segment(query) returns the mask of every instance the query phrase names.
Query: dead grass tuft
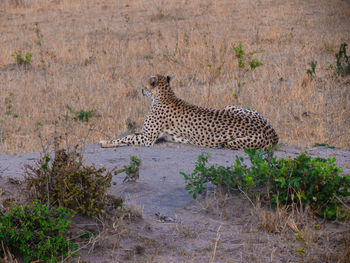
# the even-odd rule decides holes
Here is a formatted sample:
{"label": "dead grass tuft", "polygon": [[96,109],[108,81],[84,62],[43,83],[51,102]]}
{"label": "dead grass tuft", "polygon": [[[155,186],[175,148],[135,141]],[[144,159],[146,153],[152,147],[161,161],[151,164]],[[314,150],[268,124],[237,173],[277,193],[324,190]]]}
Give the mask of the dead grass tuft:
{"label": "dead grass tuft", "polygon": [[10,251],[8,247],[2,242],[1,241],[0,254],[3,256],[1,257],[0,258],[0,262],[3,263],[18,263],[17,259],[14,256]]}
{"label": "dead grass tuft", "polygon": [[342,247],[342,251],[341,249],[337,259],[337,262],[342,263],[349,262],[350,260],[350,234],[348,233],[344,233],[341,238]]}
{"label": "dead grass tuft", "polygon": [[137,218],[142,218],[143,216],[143,206],[138,203],[133,199],[129,200],[127,200],[128,204],[127,205],[129,212],[130,210],[130,215]]}
{"label": "dead grass tuft", "polygon": [[[284,243],[291,242],[291,247],[289,253],[294,257],[305,262],[347,262],[342,260],[348,256],[349,230],[346,222],[341,224],[336,223],[331,227],[332,223],[327,224],[322,220],[313,216],[309,208],[299,208],[295,206],[291,207],[278,207],[272,211],[270,208],[262,208],[259,199],[253,211],[252,216],[256,218],[252,219],[260,230],[280,236],[285,240]],[[336,233],[329,229],[333,227],[339,229]]]}
{"label": "dead grass tuft", "polygon": [[284,233],[289,229],[296,233],[300,232],[300,228],[304,226],[310,218],[311,214],[309,207],[304,208],[299,208],[294,204],[290,207],[281,207],[278,205],[276,209],[272,210],[273,209],[262,208],[259,198],[258,198],[254,209],[253,216],[257,218],[258,222],[258,228],[270,233]]}
{"label": "dead grass tuft", "polygon": [[187,225],[182,222],[176,222],[174,226],[175,232],[179,234],[182,237],[186,239],[188,238],[193,239],[198,237],[198,234],[193,227]]}
{"label": "dead grass tuft", "polygon": [[[211,230],[211,236],[213,241],[208,243],[207,249],[201,248],[202,253],[209,254],[208,261],[213,262],[221,260],[225,261],[232,252],[232,244],[241,243],[238,241],[234,242],[236,231],[242,238],[242,245],[239,249],[241,252],[241,257],[237,262],[272,262],[277,259],[288,259],[292,262],[347,262],[349,255],[349,227],[348,222],[328,222],[314,216],[308,206],[302,207],[297,206],[287,207],[281,207],[279,204],[275,210],[265,205],[258,199],[253,202],[251,199],[247,200],[248,196],[243,194],[229,194],[214,188],[212,192],[208,191],[204,199],[197,201],[199,211],[194,212],[203,215],[206,227],[209,221],[216,225]],[[247,214],[247,206],[251,208],[251,213]],[[214,229],[216,232],[216,237],[214,238]]]}
{"label": "dead grass tuft", "polygon": [[230,203],[234,201],[234,196],[226,191],[220,187],[215,187],[213,191],[211,192],[208,190],[205,195],[205,198],[201,200],[197,201],[198,204],[202,211],[203,211],[208,214],[213,214],[217,215],[221,218],[225,219],[229,219],[232,215],[232,211],[229,210],[230,204]]}

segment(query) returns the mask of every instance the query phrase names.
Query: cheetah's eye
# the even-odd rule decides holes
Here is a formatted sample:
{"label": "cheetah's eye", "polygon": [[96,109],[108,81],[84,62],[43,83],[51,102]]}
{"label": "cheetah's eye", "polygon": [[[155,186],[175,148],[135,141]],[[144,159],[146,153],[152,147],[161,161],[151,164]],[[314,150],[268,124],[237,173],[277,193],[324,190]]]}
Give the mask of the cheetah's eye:
{"label": "cheetah's eye", "polygon": [[154,87],[156,84],[156,80],[157,82],[156,77],[151,77],[150,80],[150,85]]}

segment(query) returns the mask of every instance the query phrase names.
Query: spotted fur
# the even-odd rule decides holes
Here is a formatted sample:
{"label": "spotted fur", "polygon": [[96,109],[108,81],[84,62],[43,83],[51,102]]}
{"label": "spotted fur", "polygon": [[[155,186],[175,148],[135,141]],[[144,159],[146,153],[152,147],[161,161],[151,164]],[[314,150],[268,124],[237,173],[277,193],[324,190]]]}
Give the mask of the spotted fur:
{"label": "spotted fur", "polygon": [[179,98],[176,97],[170,86],[170,77],[166,77],[161,75],[151,77],[143,88],[143,95],[152,98],[152,107],[145,120],[142,132],[137,133],[113,140],[100,142],[101,147],[113,147],[131,145],[135,145],[152,146],[159,137],[165,133],[169,135],[173,141],[183,143],[218,148],[240,149],[244,148],[255,149],[265,149],[269,146],[275,146],[278,142],[278,135],[267,120],[261,115],[258,112],[235,106],[228,106],[221,110],[216,110],[192,105]]}

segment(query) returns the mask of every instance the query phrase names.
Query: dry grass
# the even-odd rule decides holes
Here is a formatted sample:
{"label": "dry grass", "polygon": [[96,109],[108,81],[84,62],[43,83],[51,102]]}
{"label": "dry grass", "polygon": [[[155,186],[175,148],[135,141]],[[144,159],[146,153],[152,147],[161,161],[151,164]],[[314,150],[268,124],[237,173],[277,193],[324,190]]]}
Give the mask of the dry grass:
{"label": "dry grass", "polygon": [[143,217],[143,209],[144,209],[143,205],[139,204],[135,199],[131,198],[126,198],[125,203],[127,205],[130,212],[133,216],[141,218]]}
{"label": "dry grass", "polygon": [[[307,1],[278,1],[273,3],[262,1],[238,1],[137,0],[105,1],[67,0],[48,1],[38,0],[6,0],[0,2],[0,33],[1,50],[0,57],[0,117],[6,121],[0,124],[0,133],[6,138],[1,151],[16,152],[39,150],[39,140],[34,131],[38,122],[44,124],[39,128],[43,137],[50,139],[54,133],[55,121],[65,114],[67,104],[76,110],[96,110],[102,117],[91,120],[87,125],[74,122],[68,131],[76,137],[70,144],[76,143],[94,126],[87,139],[87,143],[96,142],[100,139],[112,138],[127,130],[127,120],[134,122],[140,129],[144,117],[150,106],[148,101],[140,96],[139,88],[141,79],[149,74],[164,73],[172,75],[176,94],[190,102],[199,105],[222,108],[226,105],[238,104],[256,109],[269,119],[280,135],[281,142],[301,146],[309,146],[316,142],[322,142],[341,147],[349,148],[350,136],[348,132],[350,125],[350,79],[335,76],[329,65],[335,63],[335,53],[342,42],[350,42],[350,2],[337,0]],[[244,75],[244,87],[238,87],[236,78],[240,73],[232,48],[241,41],[246,52],[257,52],[252,56],[264,64]],[[11,54],[16,50],[33,53],[32,64],[27,67],[17,67]],[[3,99],[13,93],[12,110],[20,116],[15,119],[5,115],[6,107]],[[317,60],[316,77],[310,78],[305,74],[311,60]]]}
{"label": "dry grass", "polygon": [[[313,216],[308,207],[280,207],[272,209],[262,204],[258,198],[256,201],[248,200],[246,195],[228,195],[217,189],[211,193],[207,193],[204,199],[197,202],[197,213],[205,215],[205,224],[207,229],[208,222],[216,222],[216,228],[212,229],[209,235],[213,237],[216,230],[216,236],[212,241],[207,249],[202,249],[200,253],[205,254],[211,251],[210,263],[214,258],[220,262],[231,262],[230,255],[234,255],[236,259],[234,262],[273,262],[277,261],[296,262],[348,262],[350,254],[349,249],[350,235],[348,222],[326,222],[322,219]],[[242,240],[242,247],[235,252],[234,248],[237,243],[235,232]],[[241,253],[241,258],[237,258],[237,252]],[[251,214],[246,213],[251,209]]]}
{"label": "dry grass", "polygon": [[235,201],[235,196],[234,196],[226,191],[218,187],[211,193],[212,192],[207,191],[204,199],[197,202],[198,205],[204,213],[217,215],[219,218],[228,220],[232,217],[232,213],[233,212],[228,209],[226,209],[229,204]]}
{"label": "dry grass", "polygon": [[174,226],[175,233],[176,233],[181,237],[185,239],[189,238],[189,239],[193,238],[192,239],[198,238],[198,233],[191,227],[186,225],[181,222],[176,222],[176,223]]}
{"label": "dry grass", "polygon": [[[262,208],[259,199],[252,213],[253,219],[258,228],[268,233],[277,234],[284,240],[284,245],[290,243],[289,251],[292,257],[298,258],[304,262],[347,262],[349,259],[349,241],[350,235],[348,222],[336,223],[327,224],[322,220],[313,216],[311,210],[307,207],[299,207],[295,206],[287,208],[285,207],[278,207],[273,210],[266,208]],[[333,228],[337,229],[335,232]]]}
{"label": "dry grass", "polygon": [[2,256],[0,258],[0,262],[3,263],[18,263],[17,259],[14,256],[6,245],[1,241],[0,252]]}

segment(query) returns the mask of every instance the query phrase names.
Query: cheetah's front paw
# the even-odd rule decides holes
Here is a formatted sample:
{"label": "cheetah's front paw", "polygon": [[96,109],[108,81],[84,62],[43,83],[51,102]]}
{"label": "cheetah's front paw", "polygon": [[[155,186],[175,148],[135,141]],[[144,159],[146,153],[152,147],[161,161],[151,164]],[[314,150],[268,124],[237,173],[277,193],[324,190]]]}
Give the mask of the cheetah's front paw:
{"label": "cheetah's front paw", "polygon": [[99,142],[99,143],[102,148],[106,148],[115,147],[115,145],[111,142],[113,141],[109,141],[103,140]]}

